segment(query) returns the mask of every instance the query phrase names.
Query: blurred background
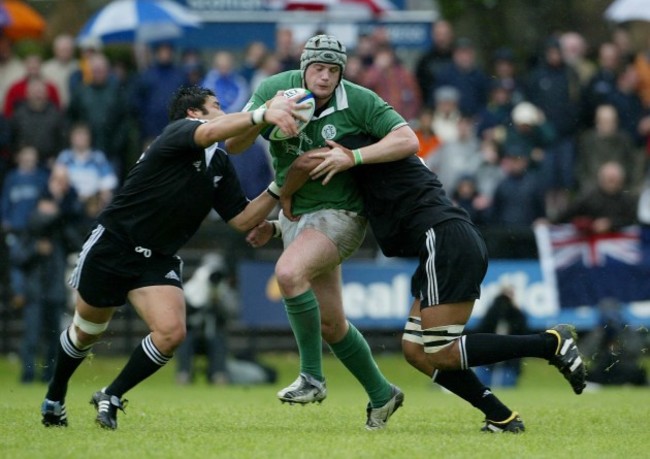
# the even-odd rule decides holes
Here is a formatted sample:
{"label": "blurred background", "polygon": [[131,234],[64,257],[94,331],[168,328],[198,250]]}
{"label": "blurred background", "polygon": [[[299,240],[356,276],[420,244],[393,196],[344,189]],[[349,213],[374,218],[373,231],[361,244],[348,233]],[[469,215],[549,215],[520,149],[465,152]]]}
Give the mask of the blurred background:
{"label": "blurred background", "polygon": [[[226,113],[240,111],[259,82],[267,76],[298,67],[301,45],[318,31],[336,35],[349,48],[345,78],[374,90],[408,120],[421,139],[420,157],[438,175],[451,199],[468,211],[487,239],[491,264],[469,329],[516,333],[543,329],[558,322],[573,322],[597,354],[611,360],[598,363],[606,369],[629,353],[633,368],[647,350],[650,309],[650,0],[552,0],[541,2],[514,0],[111,0],[0,0],[0,167],[2,234],[0,249],[0,354],[30,359],[48,353],[72,310],[72,294],[65,283],[93,218],[111,199],[142,150],[166,126],[168,97],[182,84],[200,84],[215,90]],[[281,248],[277,241],[255,251],[213,214],[183,251],[190,333],[186,348],[179,353],[178,382],[191,380],[193,355],[208,356],[208,373],[232,381],[259,352],[295,349],[272,272]],[[346,312],[377,350],[397,351],[410,302],[410,277],[416,262],[383,258],[370,232],[362,248],[343,268]],[[231,157],[249,197],[255,197],[272,179],[267,145],[261,140],[241,155]],[[128,354],[145,331],[128,304],[117,315],[95,353]]]}

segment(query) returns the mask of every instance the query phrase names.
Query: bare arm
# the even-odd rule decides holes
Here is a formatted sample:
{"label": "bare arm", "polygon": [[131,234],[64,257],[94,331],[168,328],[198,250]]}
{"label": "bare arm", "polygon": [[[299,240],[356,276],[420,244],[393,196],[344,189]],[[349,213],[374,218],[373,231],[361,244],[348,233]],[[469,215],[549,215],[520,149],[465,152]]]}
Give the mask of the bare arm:
{"label": "bare arm", "polygon": [[[201,125],[195,132],[195,142],[202,147],[208,147],[216,142],[226,140],[226,148],[231,152],[230,148],[231,144],[240,149],[233,152],[241,152],[250,146],[262,129],[271,124],[278,126],[286,135],[294,136],[298,133],[296,121],[293,112],[303,107],[296,103],[298,97],[286,98],[282,96],[276,96],[261,107],[268,107],[260,117],[260,123],[254,123],[253,112],[245,112],[226,114]],[[237,139],[244,139],[247,143],[235,140],[232,144],[233,136]]]}
{"label": "bare arm", "polygon": [[[257,137],[265,126],[269,123],[276,124],[286,134],[292,137],[298,134],[296,118],[307,121],[295,113],[297,111],[307,107],[308,103],[298,104],[297,101],[301,96],[300,94],[288,99],[283,95],[283,91],[278,91],[273,99],[265,103],[269,108],[266,113],[265,120],[267,124],[263,126],[250,126],[246,129],[228,138],[225,143],[225,147],[229,153],[234,154],[241,153],[252,145]],[[291,119],[283,118],[277,121],[275,119],[275,114],[270,114],[271,108],[279,108],[287,110],[292,115]]]}
{"label": "bare arm", "polygon": [[416,154],[419,149],[419,142],[413,130],[408,126],[403,126],[393,131],[377,142],[358,149],[356,159],[353,151],[329,140],[328,144],[333,148],[330,150],[312,154],[312,158],[319,158],[323,161],[313,169],[310,174],[313,179],[324,177],[323,182],[325,186],[335,174],[346,170],[358,164],[369,164],[395,161]]}
{"label": "bare arm", "polygon": [[250,230],[262,222],[270,212],[274,209],[278,202],[277,200],[270,195],[267,191],[264,191],[254,199],[238,214],[227,222],[233,228],[241,232],[245,232]]}

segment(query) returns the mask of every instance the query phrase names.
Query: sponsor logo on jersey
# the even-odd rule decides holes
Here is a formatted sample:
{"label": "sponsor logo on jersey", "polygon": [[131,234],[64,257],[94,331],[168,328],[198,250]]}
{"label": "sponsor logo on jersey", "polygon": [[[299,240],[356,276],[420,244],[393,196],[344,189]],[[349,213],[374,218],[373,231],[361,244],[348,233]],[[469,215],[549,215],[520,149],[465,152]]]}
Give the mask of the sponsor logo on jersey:
{"label": "sponsor logo on jersey", "polygon": [[213,187],[217,187],[219,182],[221,181],[223,177],[221,176],[217,176],[213,177]]}
{"label": "sponsor logo on jersey", "polygon": [[196,161],[192,163],[195,168],[196,168],[197,172],[199,172],[201,171],[201,167],[202,161]]}

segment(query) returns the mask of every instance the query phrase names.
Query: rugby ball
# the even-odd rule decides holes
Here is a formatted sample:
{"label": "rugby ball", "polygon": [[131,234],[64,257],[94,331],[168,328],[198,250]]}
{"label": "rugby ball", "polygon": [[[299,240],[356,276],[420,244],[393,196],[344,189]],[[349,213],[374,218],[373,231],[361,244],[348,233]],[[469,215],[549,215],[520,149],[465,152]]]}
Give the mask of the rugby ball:
{"label": "rugby ball", "polygon": [[[316,104],[313,94],[308,90],[304,88],[292,88],[284,91],[284,97],[289,98],[299,95],[298,103],[308,103],[307,107],[294,112],[308,121],[303,121],[296,118],[296,121],[298,125],[298,133],[302,132],[315,112]],[[279,141],[286,140],[290,136],[286,136],[277,126],[272,125],[262,133],[262,136],[268,140],[273,141]]]}

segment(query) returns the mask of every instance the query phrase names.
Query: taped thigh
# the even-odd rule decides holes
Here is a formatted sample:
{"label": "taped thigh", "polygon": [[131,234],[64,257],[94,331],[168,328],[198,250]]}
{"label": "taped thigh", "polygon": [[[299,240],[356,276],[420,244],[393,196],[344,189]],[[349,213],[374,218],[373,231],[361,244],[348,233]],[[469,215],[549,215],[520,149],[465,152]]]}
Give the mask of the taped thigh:
{"label": "taped thigh", "polygon": [[436,353],[448,346],[461,337],[464,329],[464,325],[446,325],[448,326],[433,327],[422,330],[422,338],[424,349],[426,353]]}
{"label": "taped thigh", "polygon": [[410,316],[407,321],[404,327],[404,332],[401,340],[414,343],[423,346],[421,323],[420,318],[415,316]]}
{"label": "taped thigh", "polygon": [[99,324],[88,321],[83,319],[76,310],[73,319],[73,324],[86,334],[93,335],[99,335],[105,331],[108,328],[109,322]]}

